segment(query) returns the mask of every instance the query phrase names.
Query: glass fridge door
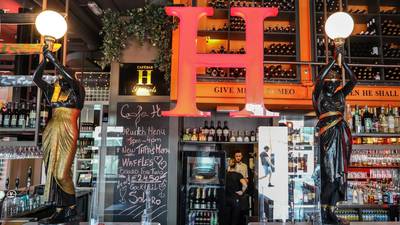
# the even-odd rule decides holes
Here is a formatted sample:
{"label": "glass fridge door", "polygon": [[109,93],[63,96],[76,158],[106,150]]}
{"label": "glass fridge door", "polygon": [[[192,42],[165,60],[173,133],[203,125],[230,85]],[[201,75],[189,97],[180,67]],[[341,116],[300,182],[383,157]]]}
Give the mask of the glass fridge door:
{"label": "glass fridge door", "polygon": [[182,212],[181,219],[181,224],[195,225],[208,224],[214,225],[221,224],[220,220],[224,201],[225,171],[225,152],[207,151],[183,151],[182,155],[183,162],[181,196],[180,212]]}

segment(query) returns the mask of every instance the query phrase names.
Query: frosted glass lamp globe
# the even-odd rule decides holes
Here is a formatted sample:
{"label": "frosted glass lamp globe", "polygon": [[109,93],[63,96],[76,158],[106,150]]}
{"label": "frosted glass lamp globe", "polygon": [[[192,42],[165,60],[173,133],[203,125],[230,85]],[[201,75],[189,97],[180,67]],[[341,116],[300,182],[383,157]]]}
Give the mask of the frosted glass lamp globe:
{"label": "frosted glass lamp globe", "polygon": [[35,23],[36,28],[41,35],[51,37],[55,39],[58,39],[64,36],[67,30],[67,24],[65,19],[62,15],[57,12],[50,10],[45,10],[40,13],[36,18]]}
{"label": "frosted glass lamp globe", "polygon": [[354,26],[354,22],[352,18],[348,13],[342,12],[337,12],[328,17],[325,24],[325,31],[328,37],[333,40],[338,39],[344,39],[350,36],[353,30]]}

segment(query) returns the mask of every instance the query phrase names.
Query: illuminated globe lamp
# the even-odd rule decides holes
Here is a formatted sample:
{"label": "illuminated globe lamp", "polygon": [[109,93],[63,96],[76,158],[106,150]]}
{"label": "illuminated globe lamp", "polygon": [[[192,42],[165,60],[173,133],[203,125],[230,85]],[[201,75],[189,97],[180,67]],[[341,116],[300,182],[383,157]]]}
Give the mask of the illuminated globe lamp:
{"label": "illuminated globe lamp", "polygon": [[325,31],[328,37],[334,41],[335,45],[335,51],[337,58],[337,62],[340,67],[341,67],[342,63],[342,56],[344,51],[344,47],[345,39],[350,36],[352,32],[354,27],[354,23],[353,19],[348,13],[342,12],[337,12],[328,17],[328,18],[325,23]]}
{"label": "illuminated globe lamp", "polygon": [[40,13],[36,18],[35,23],[36,28],[41,35],[44,36],[45,42],[48,46],[49,50],[52,50],[54,42],[58,39],[62,38],[65,34],[67,30],[67,23],[65,19],[60,13],[50,10],[45,10]]}

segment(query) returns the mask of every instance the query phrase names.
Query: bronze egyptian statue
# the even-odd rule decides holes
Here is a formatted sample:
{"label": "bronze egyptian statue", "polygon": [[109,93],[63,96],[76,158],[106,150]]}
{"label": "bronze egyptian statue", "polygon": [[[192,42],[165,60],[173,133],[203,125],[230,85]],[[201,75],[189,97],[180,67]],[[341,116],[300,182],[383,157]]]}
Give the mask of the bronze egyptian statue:
{"label": "bronze egyptian statue", "polygon": [[345,97],[351,93],[357,82],[357,79],[349,67],[345,62],[338,64],[343,66],[348,76],[349,81],[341,88],[339,88],[341,82],[340,75],[332,69],[335,64],[335,60],[332,60],[316,79],[313,95],[313,106],[316,112],[318,119],[317,127],[319,134],[321,185],[321,193],[320,197],[321,203],[321,210],[322,222],[325,224],[346,224],[346,221],[337,217],[335,212],[337,203],[345,200],[346,196],[347,182],[347,168],[352,148],[351,144],[352,140],[351,132],[347,123],[344,117],[345,105]]}
{"label": "bronze egyptian statue", "polygon": [[[45,97],[52,109],[52,116],[43,133],[42,145],[44,153],[44,162],[47,176],[45,187],[45,198],[46,202],[51,203],[55,206],[56,210],[54,214],[48,218],[41,220],[40,223],[51,224],[70,222],[77,221],[77,216],[75,190],[73,181],[71,168],[73,163],[77,147],[78,131],[77,121],[84,104],[85,93],[83,87],[77,79],[72,75],[68,73],[66,68],[58,62],[46,45],[44,46],[43,51],[44,58],[34,73],[34,82],[43,92]],[[60,73],[59,78],[54,84],[49,84],[42,79],[44,70],[46,66],[47,61],[51,62]]]}

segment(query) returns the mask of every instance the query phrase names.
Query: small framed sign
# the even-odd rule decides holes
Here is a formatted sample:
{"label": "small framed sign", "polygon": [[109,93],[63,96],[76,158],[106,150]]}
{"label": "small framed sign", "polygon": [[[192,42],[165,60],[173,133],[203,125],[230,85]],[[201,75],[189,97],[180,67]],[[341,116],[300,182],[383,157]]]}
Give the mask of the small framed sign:
{"label": "small framed sign", "polygon": [[119,89],[119,95],[124,96],[154,96],[169,95],[168,91],[167,83],[164,78],[164,73],[155,68],[153,63],[127,63],[125,64],[121,64],[120,70]]}

